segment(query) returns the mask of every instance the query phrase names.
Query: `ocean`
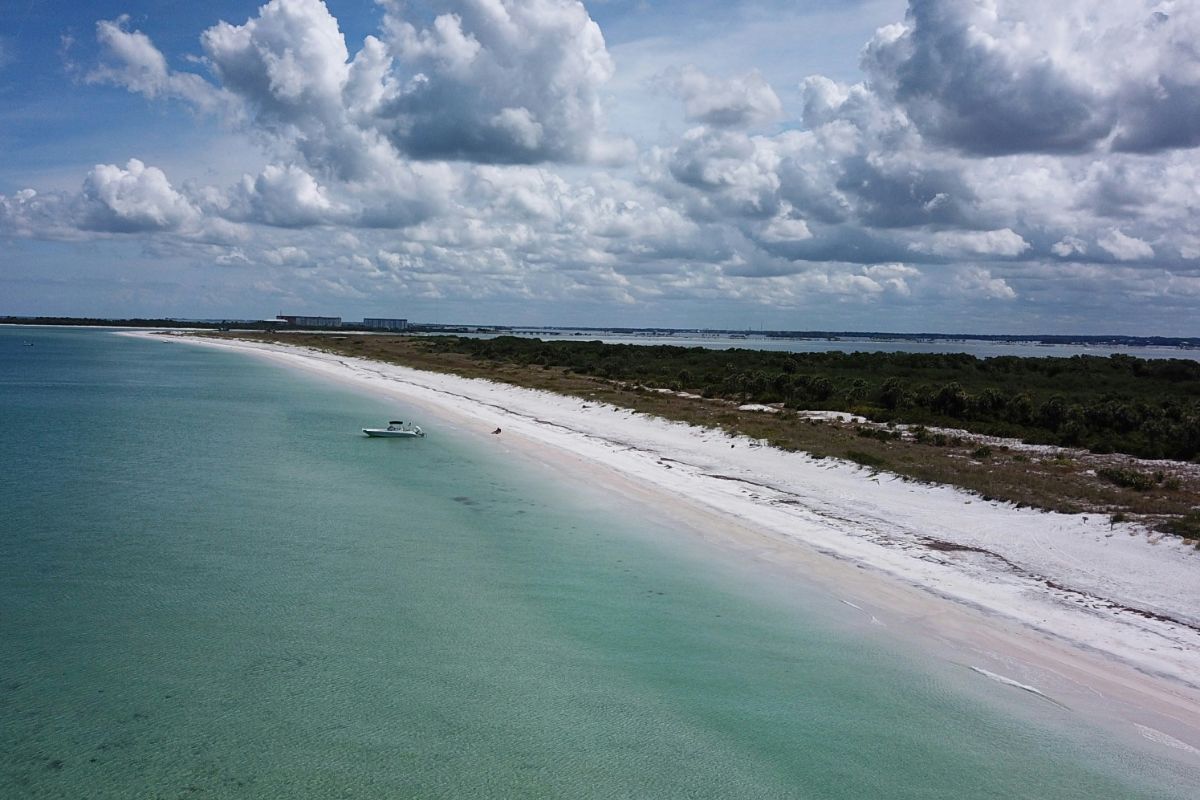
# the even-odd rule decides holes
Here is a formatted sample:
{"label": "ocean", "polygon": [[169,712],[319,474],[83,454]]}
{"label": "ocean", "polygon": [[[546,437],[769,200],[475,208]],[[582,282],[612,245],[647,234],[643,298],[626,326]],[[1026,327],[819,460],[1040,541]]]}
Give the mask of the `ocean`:
{"label": "ocean", "polygon": [[0,798],[540,798],[1191,798],[1197,787],[1170,762],[1127,747],[1062,709],[845,624],[845,607],[824,589],[770,574],[711,545],[655,509],[638,508],[500,446],[496,439],[422,419],[425,440],[368,440],[359,428],[409,416],[408,410],[243,355],[89,329],[0,327]]}

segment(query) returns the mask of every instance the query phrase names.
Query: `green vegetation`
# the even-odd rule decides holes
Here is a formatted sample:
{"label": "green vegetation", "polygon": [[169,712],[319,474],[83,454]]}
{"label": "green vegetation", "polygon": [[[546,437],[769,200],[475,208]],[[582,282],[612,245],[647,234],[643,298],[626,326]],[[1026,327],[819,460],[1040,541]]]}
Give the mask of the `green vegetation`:
{"label": "green vegetation", "polygon": [[486,339],[442,337],[429,339],[429,348],[495,362],[565,368],[578,374],[744,402],[852,412],[882,423],[891,421],[967,429],[975,433],[1016,438],[1032,443],[1088,448],[1097,453],[1117,452],[1148,458],[1190,460],[1200,456],[1200,362],[1178,359],[1146,360],[1124,355],[1059,358],[999,357],[982,359],[966,354],[857,353],[796,353],[614,344],[591,341],[546,341],[514,337]]}
{"label": "green vegetation", "polygon": [[878,469],[883,469],[888,467],[887,461],[878,455],[857,450],[847,450],[846,455],[848,459],[863,466]]}
{"label": "green vegetation", "polygon": [[1180,488],[1180,480],[1173,476],[1168,476],[1161,470],[1149,473],[1123,467],[1107,467],[1097,469],[1097,475],[1118,486],[1134,489],[1136,491],[1145,492],[1160,486],[1168,490],[1174,490]]}
{"label": "green vegetation", "polygon": [[1160,530],[1194,541],[1200,550],[1200,510],[1195,510],[1181,516],[1164,521],[1159,527]]}

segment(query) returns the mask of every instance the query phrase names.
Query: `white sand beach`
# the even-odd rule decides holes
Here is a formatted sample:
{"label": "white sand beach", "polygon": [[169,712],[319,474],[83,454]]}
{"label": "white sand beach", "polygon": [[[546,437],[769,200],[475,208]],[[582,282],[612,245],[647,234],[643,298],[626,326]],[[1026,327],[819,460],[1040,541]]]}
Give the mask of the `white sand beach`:
{"label": "white sand beach", "polygon": [[922,639],[985,679],[1039,694],[1069,708],[1089,707],[1093,716],[1200,769],[1200,552],[1179,540],[1094,516],[1047,513],[990,501],[950,487],[916,484],[851,464],[780,451],[745,438],[648,417],[606,405],[489,382],[415,370],[288,346],[177,336],[169,339],[246,353],[311,373],[420,411],[419,422],[435,436],[438,420],[487,435],[501,427],[495,446],[520,449],[630,499],[665,507],[691,530],[771,569],[797,572],[828,587],[858,625]]}

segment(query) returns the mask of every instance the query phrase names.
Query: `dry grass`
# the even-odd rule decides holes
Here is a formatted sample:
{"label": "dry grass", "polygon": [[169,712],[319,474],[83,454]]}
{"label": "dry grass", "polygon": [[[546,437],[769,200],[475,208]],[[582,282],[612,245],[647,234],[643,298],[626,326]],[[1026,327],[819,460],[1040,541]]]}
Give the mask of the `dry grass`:
{"label": "dry grass", "polygon": [[[792,412],[770,413],[738,410],[734,401],[683,397],[566,371],[560,367],[521,366],[476,360],[462,354],[434,352],[421,337],[361,335],[336,336],[296,333],[266,334],[235,333],[208,335],[289,343],[431,371],[494,380],[620,406],[644,413],[756,438],[779,448],[850,461],[916,481],[955,485],[974,492],[983,499],[1070,513],[1096,513],[1183,535],[1200,544],[1200,472],[1192,465],[1170,462],[1144,462],[1127,456],[1097,455],[1081,451],[1039,452],[965,436],[893,437],[884,428],[810,419]],[[1117,469],[1151,476],[1149,488],[1122,487],[1096,473]]]}

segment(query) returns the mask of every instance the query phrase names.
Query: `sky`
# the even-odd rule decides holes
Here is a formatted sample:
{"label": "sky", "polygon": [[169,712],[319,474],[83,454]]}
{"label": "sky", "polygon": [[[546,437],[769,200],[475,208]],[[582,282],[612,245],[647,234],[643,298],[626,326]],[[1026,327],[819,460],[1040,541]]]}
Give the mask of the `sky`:
{"label": "sky", "polygon": [[407,318],[414,322],[930,332],[1200,335],[1200,4],[1190,0],[694,0],[358,0],[176,3],[169,0],[1,0],[0,29],[0,314],[261,319],[278,313]]}

